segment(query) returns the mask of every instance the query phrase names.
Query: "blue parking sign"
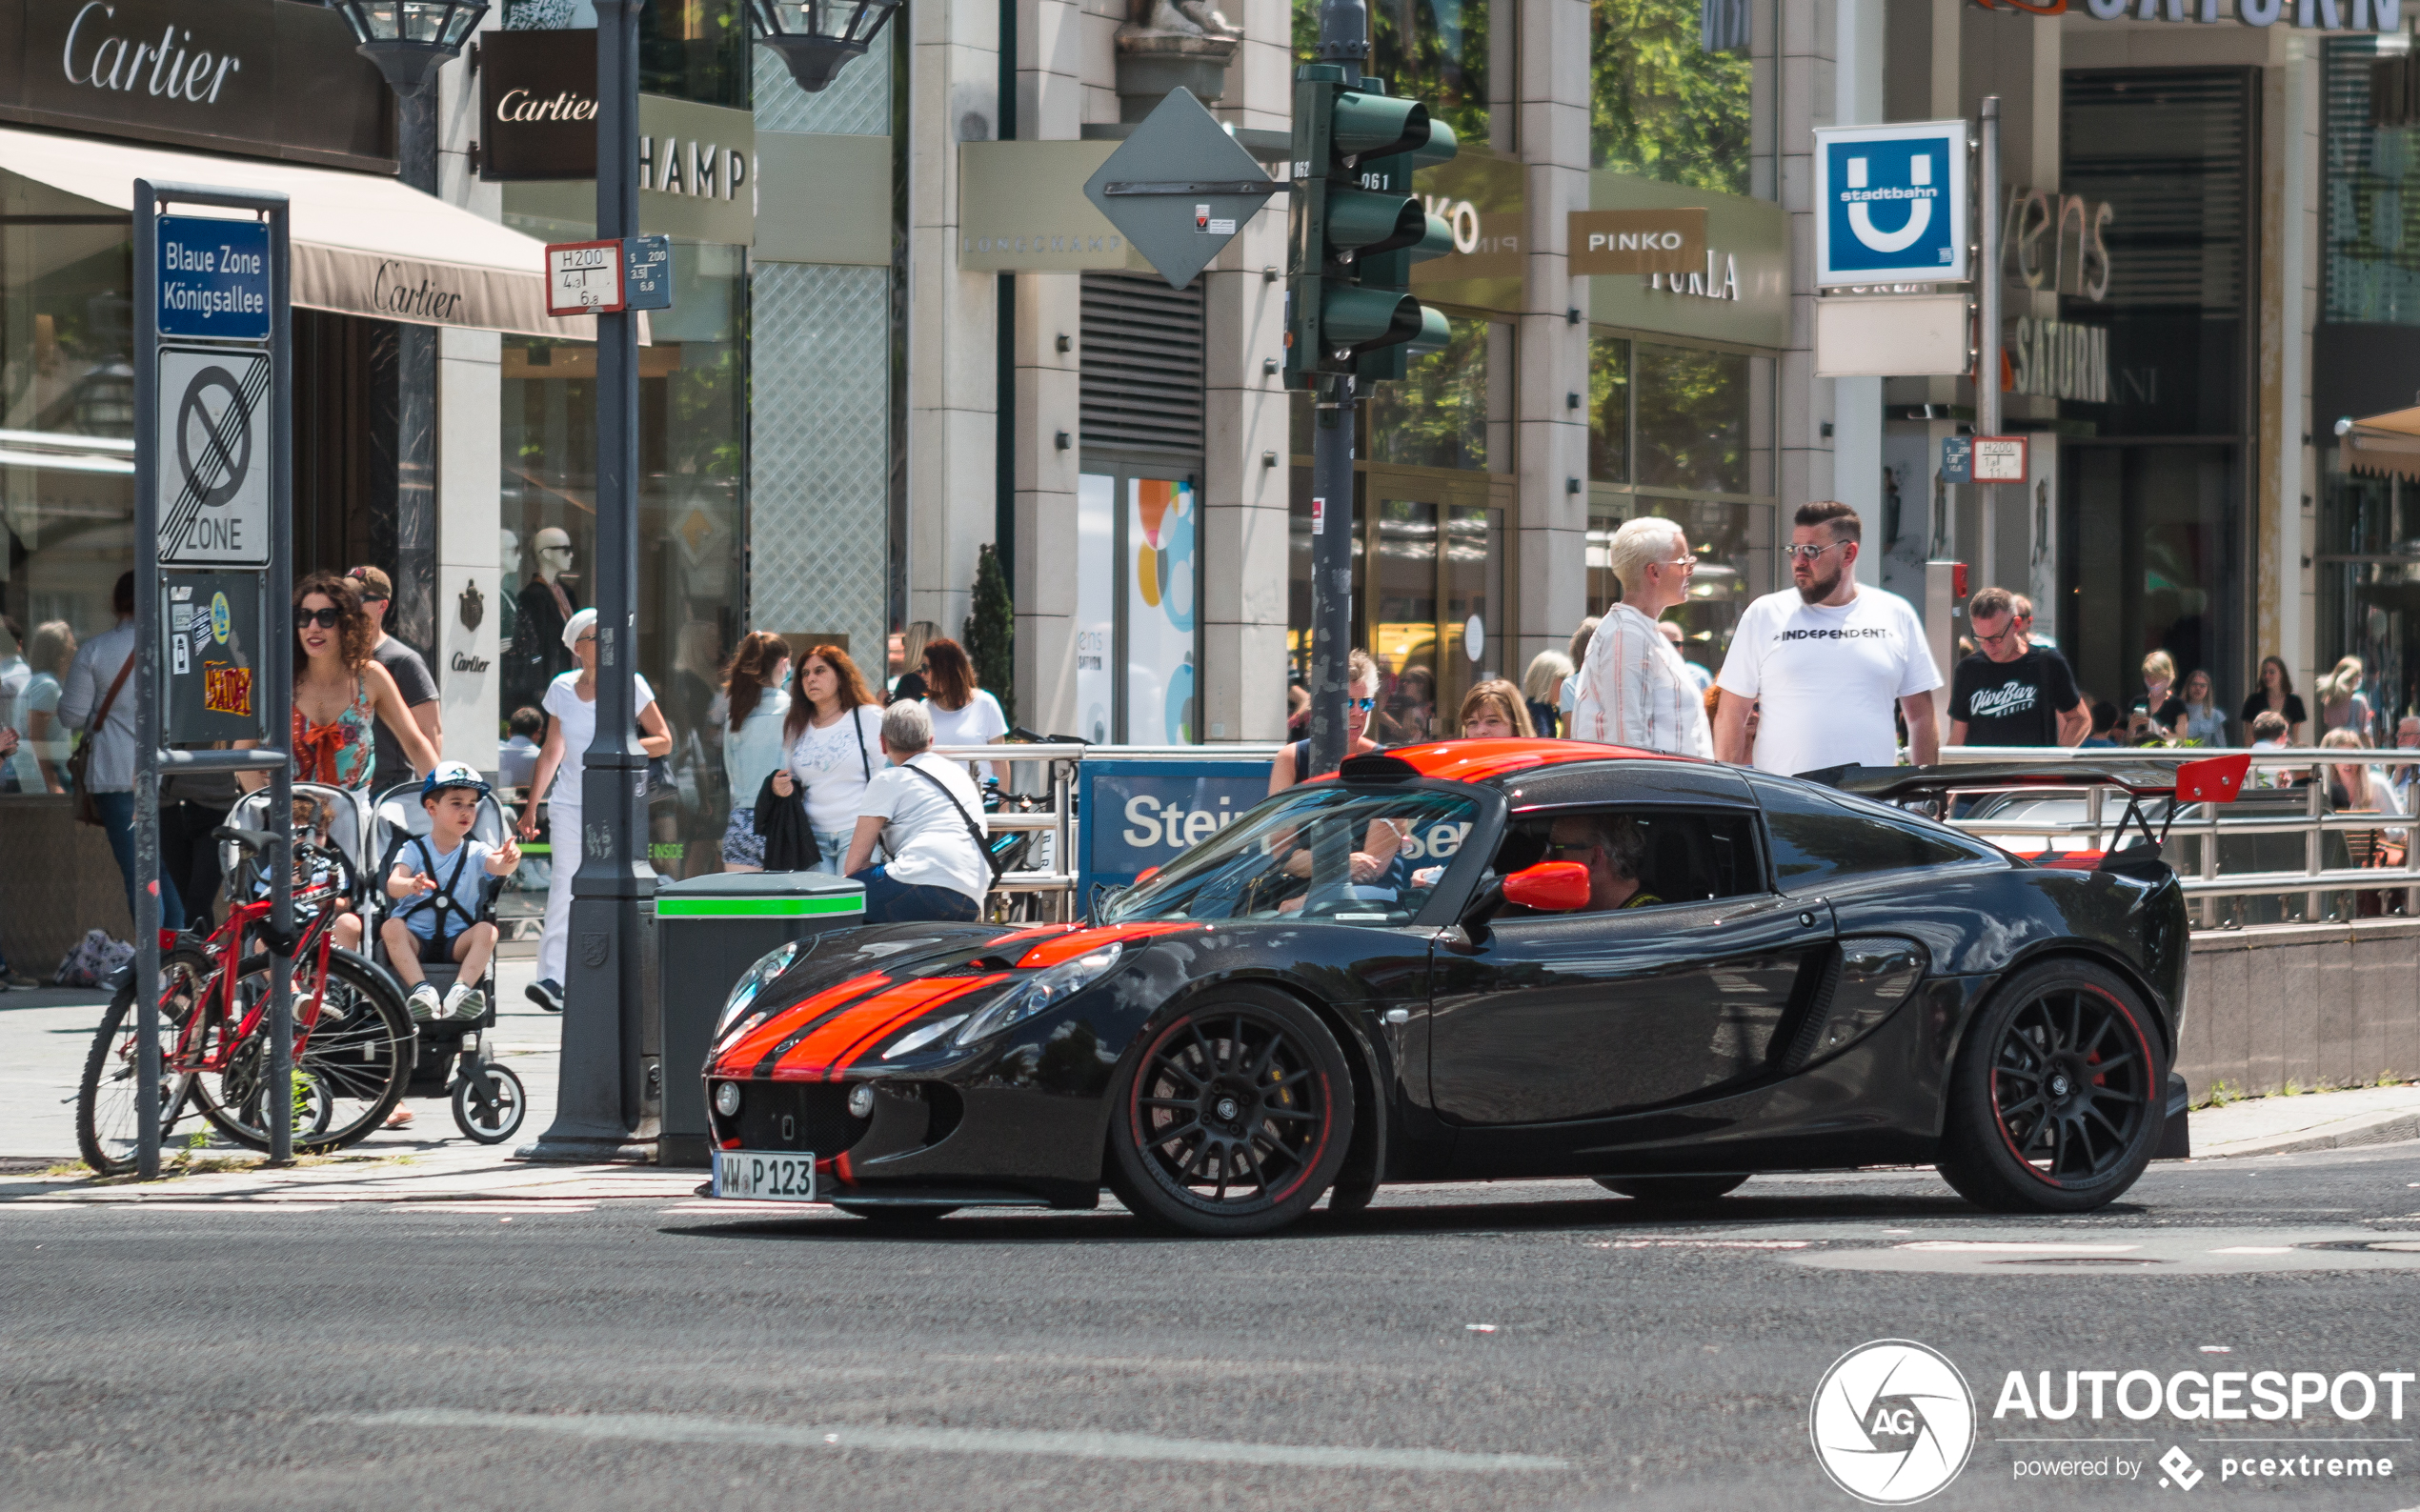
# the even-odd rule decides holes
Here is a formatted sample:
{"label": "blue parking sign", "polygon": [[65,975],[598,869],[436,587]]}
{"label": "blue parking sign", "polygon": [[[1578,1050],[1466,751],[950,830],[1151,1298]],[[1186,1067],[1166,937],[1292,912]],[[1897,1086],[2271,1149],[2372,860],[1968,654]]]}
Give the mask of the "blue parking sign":
{"label": "blue parking sign", "polygon": [[272,334],[272,280],[270,231],[265,222],[162,215],[158,217],[158,289],[157,332],[163,336],[266,342]]}
{"label": "blue parking sign", "polygon": [[1962,120],[1820,130],[1816,132],[1815,175],[1817,285],[1825,287],[1902,282],[1957,282],[1968,277],[1966,124]]}

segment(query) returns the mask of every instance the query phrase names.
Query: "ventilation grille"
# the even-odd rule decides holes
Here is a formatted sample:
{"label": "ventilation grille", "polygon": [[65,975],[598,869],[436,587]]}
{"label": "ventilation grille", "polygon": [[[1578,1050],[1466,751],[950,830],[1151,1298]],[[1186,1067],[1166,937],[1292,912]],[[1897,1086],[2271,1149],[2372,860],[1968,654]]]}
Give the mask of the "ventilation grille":
{"label": "ventilation grille", "polygon": [[1200,284],[1177,292],[1156,277],[1085,273],[1081,291],[1080,412],[1083,446],[1089,450],[1140,451],[1199,458],[1204,451],[1203,297]]}
{"label": "ventilation grille", "polygon": [[2239,310],[2245,300],[2250,113],[2248,77],[2241,71],[2148,71],[2071,73],[2065,78],[2063,192],[2109,202],[2115,213],[2105,234],[2110,260],[2109,306],[2198,307],[2212,312]]}

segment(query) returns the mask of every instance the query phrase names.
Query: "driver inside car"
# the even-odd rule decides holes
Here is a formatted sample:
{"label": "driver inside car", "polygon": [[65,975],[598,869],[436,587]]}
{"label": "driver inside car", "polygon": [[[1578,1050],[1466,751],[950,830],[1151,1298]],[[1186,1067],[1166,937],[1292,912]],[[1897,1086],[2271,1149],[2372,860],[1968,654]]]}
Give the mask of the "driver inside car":
{"label": "driver inside car", "polygon": [[1601,912],[1652,905],[1662,901],[1643,881],[1647,843],[1636,821],[1625,816],[1566,815],[1554,819],[1543,860],[1575,862],[1587,868],[1590,883],[1590,898],[1582,912]]}

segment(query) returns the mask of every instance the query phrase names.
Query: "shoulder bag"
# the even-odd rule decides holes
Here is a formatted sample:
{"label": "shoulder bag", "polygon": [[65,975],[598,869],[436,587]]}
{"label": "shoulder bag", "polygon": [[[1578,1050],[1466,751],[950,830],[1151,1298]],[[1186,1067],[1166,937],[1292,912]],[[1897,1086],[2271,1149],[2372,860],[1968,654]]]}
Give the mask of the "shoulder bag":
{"label": "shoulder bag", "polygon": [[974,843],[988,869],[991,881],[996,884],[1005,865],[1005,856],[994,854],[986,843],[983,832],[955,795],[934,775],[910,763],[903,768],[921,777],[937,789],[959,814]]}
{"label": "shoulder bag", "polygon": [[72,813],[79,823],[98,826],[104,822],[90,786],[89,774],[95,748],[105,730],[109,715],[137,658],[135,647],[130,653],[109,688],[83,739],[78,742],[67,764],[72,790]]}

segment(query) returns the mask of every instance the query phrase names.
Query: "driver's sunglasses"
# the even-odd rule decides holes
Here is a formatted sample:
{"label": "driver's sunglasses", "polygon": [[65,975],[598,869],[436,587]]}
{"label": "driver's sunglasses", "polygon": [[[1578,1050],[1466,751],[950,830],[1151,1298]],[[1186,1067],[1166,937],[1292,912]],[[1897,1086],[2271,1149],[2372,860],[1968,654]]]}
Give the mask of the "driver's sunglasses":
{"label": "driver's sunglasses", "polygon": [[1565,842],[1549,842],[1545,849],[1546,857],[1552,859],[1585,858],[1596,849],[1596,842],[1591,840]]}
{"label": "driver's sunglasses", "polygon": [[316,610],[299,609],[295,611],[297,628],[315,626],[324,629],[336,629],[341,622],[341,610],[333,607]]}
{"label": "driver's sunglasses", "polygon": [[1822,545],[1792,544],[1780,549],[1785,559],[1803,560],[1810,563],[1820,558],[1823,554],[1846,543],[1843,540],[1837,540]]}

